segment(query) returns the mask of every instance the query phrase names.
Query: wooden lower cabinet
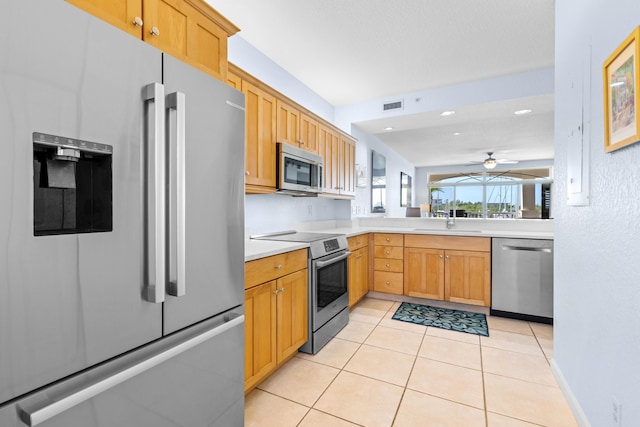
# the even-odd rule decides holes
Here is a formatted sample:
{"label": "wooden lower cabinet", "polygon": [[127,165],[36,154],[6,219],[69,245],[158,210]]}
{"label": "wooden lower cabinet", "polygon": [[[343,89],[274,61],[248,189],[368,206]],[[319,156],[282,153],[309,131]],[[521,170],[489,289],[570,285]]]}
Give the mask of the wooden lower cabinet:
{"label": "wooden lower cabinet", "polygon": [[369,264],[368,259],[369,255],[368,246],[353,250],[348,260],[348,281],[349,307],[353,306],[368,293],[368,278]]}
{"label": "wooden lower cabinet", "polygon": [[[405,235],[405,245],[411,245],[404,249],[405,258],[404,263],[404,294],[410,296],[490,307],[490,295],[491,259],[489,238]],[[461,248],[471,248],[475,250],[465,250]]]}
{"label": "wooden lower cabinet", "polygon": [[277,290],[276,299],[276,339],[277,343],[276,350],[276,363],[280,364],[296,353],[301,345],[307,342],[308,338],[308,275],[306,269],[289,275],[277,280],[276,285]]}
{"label": "wooden lower cabinet", "polygon": [[276,299],[274,293],[276,289],[276,280],[257,286],[245,291],[245,391],[249,390],[263,378],[275,369],[276,365]]}
{"label": "wooden lower cabinet", "polygon": [[440,300],[444,300],[445,296],[444,287],[445,271],[443,250],[419,248],[405,248],[405,257],[404,294],[408,296]]}
{"label": "wooden lower cabinet", "polygon": [[491,258],[490,253],[485,252],[463,251],[450,250],[452,251],[445,251],[445,285],[444,292],[446,301],[477,305],[490,307],[490,270]]}
{"label": "wooden lower cabinet", "polygon": [[377,292],[389,293],[403,295],[403,260],[404,256],[403,245],[403,234],[375,233],[373,236],[374,245],[373,258],[374,267],[373,276],[373,290]]}
{"label": "wooden lower cabinet", "polygon": [[[245,392],[249,391],[297,352],[299,347],[308,341],[308,271],[306,267],[306,250],[288,253],[288,256],[280,255],[245,263],[246,279],[245,288]],[[274,263],[276,269],[281,271],[303,265],[304,268],[258,285],[254,285],[251,272],[268,272],[268,267]],[[305,253],[304,264],[299,263],[298,253]]]}

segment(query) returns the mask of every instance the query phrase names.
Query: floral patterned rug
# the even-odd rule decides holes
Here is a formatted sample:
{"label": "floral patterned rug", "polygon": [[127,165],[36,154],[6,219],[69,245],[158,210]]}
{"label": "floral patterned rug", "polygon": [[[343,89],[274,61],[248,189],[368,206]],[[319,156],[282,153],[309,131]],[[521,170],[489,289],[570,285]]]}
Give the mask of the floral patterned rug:
{"label": "floral patterned rug", "polygon": [[475,313],[459,310],[441,308],[405,302],[402,302],[392,319],[428,326],[485,336],[489,336],[487,321],[485,315],[480,313]]}

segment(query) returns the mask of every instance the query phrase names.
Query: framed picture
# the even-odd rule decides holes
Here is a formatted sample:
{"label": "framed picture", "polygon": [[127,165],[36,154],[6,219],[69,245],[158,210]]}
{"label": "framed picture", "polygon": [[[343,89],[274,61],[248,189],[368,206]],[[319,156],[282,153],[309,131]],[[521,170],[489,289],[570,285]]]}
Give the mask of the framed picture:
{"label": "framed picture", "polygon": [[412,179],[410,175],[401,172],[401,200],[400,207],[410,207],[412,203]]}
{"label": "framed picture", "polygon": [[636,106],[639,96],[639,81],[638,70],[640,62],[640,27],[637,27],[609,57],[605,62],[603,66],[604,100],[604,126],[605,134],[604,143],[606,152],[610,152],[640,141],[640,115]]}

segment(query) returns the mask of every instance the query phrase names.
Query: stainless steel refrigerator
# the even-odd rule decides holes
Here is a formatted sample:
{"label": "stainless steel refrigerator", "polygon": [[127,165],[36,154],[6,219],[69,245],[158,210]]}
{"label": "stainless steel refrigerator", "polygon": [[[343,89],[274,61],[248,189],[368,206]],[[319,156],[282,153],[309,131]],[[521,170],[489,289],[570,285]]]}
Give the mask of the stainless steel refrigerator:
{"label": "stainless steel refrigerator", "polygon": [[239,426],[243,424],[244,266],[244,95],[224,84],[93,17],[62,0],[3,1],[0,7],[0,292],[0,426]]}

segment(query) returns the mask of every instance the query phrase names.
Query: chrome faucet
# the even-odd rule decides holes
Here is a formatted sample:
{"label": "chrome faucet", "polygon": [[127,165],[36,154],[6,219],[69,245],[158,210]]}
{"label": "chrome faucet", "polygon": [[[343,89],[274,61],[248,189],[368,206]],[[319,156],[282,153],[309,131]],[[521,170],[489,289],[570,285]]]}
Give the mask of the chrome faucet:
{"label": "chrome faucet", "polygon": [[446,229],[450,229],[455,226],[455,216],[452,216],[451,213],[448,199],[447,199],[445,207],[445,215],[447,219],[446,224]]}

